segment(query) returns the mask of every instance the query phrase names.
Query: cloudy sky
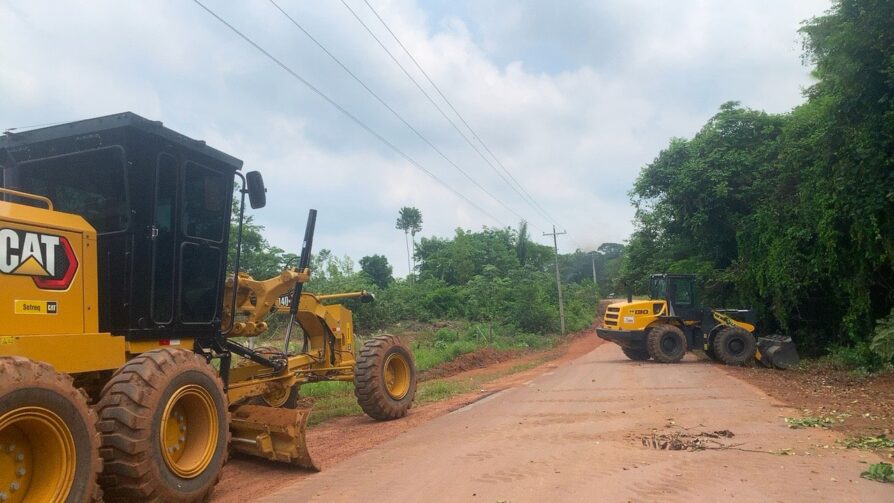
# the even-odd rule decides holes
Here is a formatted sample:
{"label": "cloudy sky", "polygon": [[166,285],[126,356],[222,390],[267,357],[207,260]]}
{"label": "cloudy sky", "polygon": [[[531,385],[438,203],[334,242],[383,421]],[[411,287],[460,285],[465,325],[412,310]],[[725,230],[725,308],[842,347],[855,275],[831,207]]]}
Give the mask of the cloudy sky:
{"label": "cloudy sky", "polygon": [[[802,101],[801,91],[811,83],[810,69],[802,65],[798,28],[802,21],[826,11],[830,0],[520,1],[432,0],[277,0],[277,4],[441,153],[437,151],[377,100],[268,1],[201,0],[211,9],[414,161],[417,166],[352,121],[192,1],[74,1],[0,0],[0,130],[133,111],[244,160],[247,170],[262,170],[268,186],[268,207],[254,213],[272,244],[298,252],[307,208],[319,209],[315,246],[357,259],[375,253],[386,254],[399,276],[407,273],[403,237],[393,226],[400,206],[416,206],[424,214],[423,236],[450,236],[457,227],[514,226],[524,217],[539,242],[554,223],[569,234],[560,238],[560,250],[591,249],[603,242],[622,242],[630,233],[633,212],[626,194],[641,167],[652,160],[672,136],[690,136],[727,100],[738,100],[752,108],[783,113]],[[451,103],[447,105],[377,17],[377,13]],[[372,32],[442,110],[442,114],[368,32]],[[481,145],[451,109],[451,104],[485,144]]]}

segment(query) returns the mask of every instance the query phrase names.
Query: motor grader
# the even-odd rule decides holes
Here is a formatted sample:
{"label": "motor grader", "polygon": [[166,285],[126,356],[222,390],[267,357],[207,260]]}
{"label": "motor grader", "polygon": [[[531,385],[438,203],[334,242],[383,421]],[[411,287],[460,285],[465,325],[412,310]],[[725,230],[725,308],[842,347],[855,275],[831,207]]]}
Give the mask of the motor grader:
{"label": "motor grader", "polygon": [[613,303],[607,306],[602,327],[597,328],[597,336],[618,345],[629,359],[639,361],[652,360],[663,363],[674,363],[680,361],[688,350],[700,350],[711,359],[731,365],[743,365],[755,359],[770,367],[787,368],[796,365],[799,361],[796,349],[790,338],[778,336],[755,337],[755,311],[742,309],[713,309],[699,306],[696,293],[696,276],[689,274],[664,274],[650,275],[650,299],[634,300],[629,292],[626,302]]}
{"label": "motor grader", "polygon": [[[240,270],[242,227],[246,197],[254,209],[266,205],[266,192],[260,172],[241,173],[242,161],[130,112],[3,136],[0,140],[0,388],[0,502],[201,501],[209,498],[230,450],[315,469],[303,436],[309,411],[298,395],[302,384],[321,381],[353,381],[359,405],[372,418],[384,420],[405,416],[415,396],[416,378],[412,353],[396,336],[375,337],[361,346],[355,337],[351,311],[337,302],[349,298],[371,301],[366,291],[323,296],[305,292],[316,217],[310,210],[298,266],[266,280],[256,280]],[[256,337],[269,331],[269,318],[279,313],[288,314],[284,341],[276,347],[251,348]],[[239,199],[234,235],[230,235],[234,189]]]}

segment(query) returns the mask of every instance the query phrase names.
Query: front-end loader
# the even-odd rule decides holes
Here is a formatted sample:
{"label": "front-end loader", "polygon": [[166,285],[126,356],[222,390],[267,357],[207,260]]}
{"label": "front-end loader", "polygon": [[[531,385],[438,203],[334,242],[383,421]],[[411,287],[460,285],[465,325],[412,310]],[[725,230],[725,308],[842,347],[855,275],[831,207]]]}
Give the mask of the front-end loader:
{"label": "front-end loader", "polygon": [[[353,381],[359,404],[373,418],[383,420],[405,416],[415,396],[416,376],[412,353],[396,336],[378,336],[362,344],[355,337],[351,311],[337,302],[344,299],[372,300],[366,291],[322,296],[302,291],[310,276],[309,263],[317,212],[310,210],[299,265],[273,278],[259,281],[240,271],[242,221],[247,196],[253,209],[265,206],[266,190],[259,172],[241,173],[242,161],[130,112],[0,136],[0,502],[169,501],[203,501],[209,497],[231,450],[316,469],[303,438],[309,409],[299,395],[301,384],[330,380]],[[289,316],[282,345],[253,348],[252,339],[268,331],[268,318],[280,312]],[[232,198],[235,185],[240,201],[231,236]]]}
{"label": "front-end loader", "polygon": [[674,363],[680,361],[688,350],[702,350],[709,358],[731,365],[742,365],[755,359],[771,367],[787,368],[798,364],[798,355],[790,338],[776,337],[755,337],[755,314],[754,310],[702,308],[696,301],[696,276],[689,274],[653,274],[650,278],[650,299],[634,300],[629,293],[627,301],[607,305],[602,327],[597,328],[598,337],[619,345],[629,359],[639,361],[652,360],[663,363]]}

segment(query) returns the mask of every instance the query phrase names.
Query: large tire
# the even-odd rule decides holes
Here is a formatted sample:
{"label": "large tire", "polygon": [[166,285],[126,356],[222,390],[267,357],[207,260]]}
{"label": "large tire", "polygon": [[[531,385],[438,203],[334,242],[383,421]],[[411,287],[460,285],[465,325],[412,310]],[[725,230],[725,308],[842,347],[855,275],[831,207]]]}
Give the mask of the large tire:
{"label": "large tire", "polygon": [[719,361],[729,365],[744,365],[754,359],[756,342],[753,335],[741,327],[726,327],[717,334],[714,340],[713,347],[714,353]]}
{"label": "large tire", "polygon": [[105,460],[105,470],[101,480],[106,496],[106,502],[155,501],[200,502],[208,499],[220,477],[221,470],[226,460],[229,440],[229,415],[222,382],[214,369],[200,356],[188,350],[164,348],[141,354],[122,367],[105,386],[98,407],[102,437],[102,455]]}
{"label": "large tire", "polygon": [[412,405],[415,395],[417,382],[415,364],[411,351],[395,335],[383,335],[367,341],[359,352],[354,375],[355,393],[359,405],[367,415],[378,420],[390,420],[405,416]]}
{"label": "large tire", "polygon": [[647,336],[647,349],[649,354],[656,362],[665,363],[675,363],[681,360],[686,352],[687,346],[686,338],[682,331],[678,327],[671,325],[663,324],[651,329]]}
{"label": "large tire", "polygon": [[646,361],[650,359],[649,351],[642,349],[637,349],[622,347],[623,352],[630,360],[639,361]]}
{"label": "large tire", "polygon": [[68,502],[77,503],[100,501],[102,497],[97,478],[103,466],[99,453],[100,437],[96,428],[97,418],[89,406],[86,394],[75,387],[70,376],[55,371],[50,365],[19,357],[1,357],[0,362],[0,449],[5,459],[0,459],[0,493],[5,494],[1,501],[18,501],[17,496],[25,494],[25,502]]}

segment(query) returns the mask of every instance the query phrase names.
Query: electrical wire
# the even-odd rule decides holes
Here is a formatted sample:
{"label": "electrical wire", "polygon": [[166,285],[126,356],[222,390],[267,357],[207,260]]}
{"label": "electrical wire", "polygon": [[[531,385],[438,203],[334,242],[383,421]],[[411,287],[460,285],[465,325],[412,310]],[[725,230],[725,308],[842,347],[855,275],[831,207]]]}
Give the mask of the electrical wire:
{"label": "electrical wire", "polygon": [[[490,149],[484,141],[471,126],[455,107],[412,54],[371,4],[368,0],[363,0],[364,2],[397,43],[439,95],[470,132],[473,138],[477,140],[503,171],[514,183],[514,185],[501,175],[504,181],[524,200],[551,223],[556,223],[554,218],[535,200]],[[484,160],[490,163],[485,157]]]}
{"label": "electrical wire", "polygon": [[499,219],[479,206],[456,189],[440,179],[433,173],[388,140],[304,78],[291,68],[223,18],[204,4],[199,0],[192,0],[201,8],[270,60],[355,123],[412,165],[425,173],[439,184],[480,212],[505,227],[509,227]]}
{"label": "electrical wire", "polygon": [[491,198],[523,221],[525,218],[502,201],[473,178],[469,174],[453,161],[416,128],[406,120],[391,106],[376,93],[361,79],[289,14],[273,0],[268,0],[274,7],[326,54],[383,106],[399,120],[467,179]]}

